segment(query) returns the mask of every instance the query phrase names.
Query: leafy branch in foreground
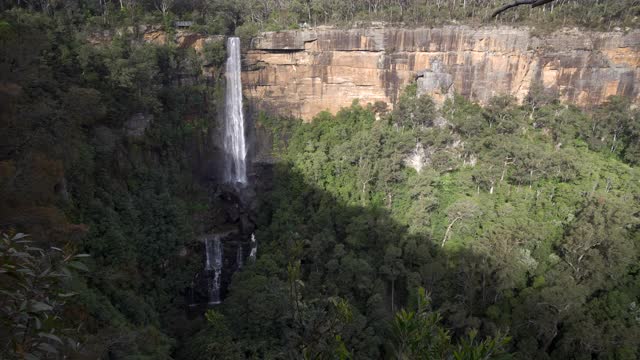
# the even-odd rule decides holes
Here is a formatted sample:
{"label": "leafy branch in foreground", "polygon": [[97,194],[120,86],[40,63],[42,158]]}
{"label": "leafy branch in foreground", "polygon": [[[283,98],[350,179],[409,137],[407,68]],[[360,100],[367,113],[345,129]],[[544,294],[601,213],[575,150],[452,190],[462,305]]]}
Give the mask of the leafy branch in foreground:
{"label": "leafy branch in foreground", "polygon": [[79,349],[79,344],[67,335],[75,330],[67,328],[70,323],[63,318],[64,305],[67,299],[76,294],[67,290],[65,285],[72,277],[72,270],[87,271],[86,266],[79,260],[88,254],[76,254],[71,247],[60,248],[52,247],[45,249],[39,247],[24,234],[19,233],[11,235],[3,232],[0,236],[0,336],[3,340],[0,344],[0,357],[10,359],[37,359],[58,358],[61,354]]}
{"label": "leafy branch in foreground", "polygon": [[404,309],[397,312],[392,326],[393,330],[395,355],[398,360],[427,359],[446,359],[467,360],[494,359],[511,359],[511,354],[507,353],[506,348],[510,341],[509,337],[499,333],[494,337],[488,337],[480,342],[477,338],[478,330],[471,330],[466,337],[462,338],[458,343],[453,343],[451,334],[441,325],[441,314],[430,310],[430,299],[424,288],[418,288],[417,308],[411,311]]}

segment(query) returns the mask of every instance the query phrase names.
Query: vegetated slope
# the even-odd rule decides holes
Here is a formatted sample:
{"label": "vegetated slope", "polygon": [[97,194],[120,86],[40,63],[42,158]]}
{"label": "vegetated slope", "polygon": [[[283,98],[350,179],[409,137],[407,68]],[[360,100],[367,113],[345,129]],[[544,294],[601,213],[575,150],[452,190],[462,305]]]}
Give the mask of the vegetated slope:
{"label": "vegetated slope", "polygon": [[[392,315],[401,308],[413,309],[420,286],[431,292],[432,305],[443,316],[443,326],[459,337],[476,328],[480,337],[507,331],[512,338],[509,345],[516,358],[637,358],[640,323],[638,320],[638,211],[640,174],[638,168],[638,111],[614,97],[598,111],[588,114],[554,100],[552,94],[533,93],[522,107],[502,96],[484,108],[457,97],[437,112],[429,98],[416,98],[415,87],[408,90],[390,115],[379,112],[383,106],[366,108],[356,104],[333,115],[323,112],[312,123],[262,116],[260,125],[272,130],[275,154],[281,160],[273,171],[273,190],[263,196],[262,220],[257,234],[261,255],[255,264],[236,276],[221,313],[226,316],[226,335],[236,340],[233,346],[257,357],[278,357],[282,353],[337,358],[336,350],[347,349],[354,358],[396,358],[400,354],[423,359],[429,352],[414,348],[415,352],[400,352],[407,343],[434,344],[433,332],[398,332],[398,319]],[[347,302],[350,316],[345,321],[334,303]],[[200,344],[221,344],[205,334],[193,341]],[[225,324],[224,317],[217,317],[216,326]],[[206,354],[205,346],[194,351]]]}

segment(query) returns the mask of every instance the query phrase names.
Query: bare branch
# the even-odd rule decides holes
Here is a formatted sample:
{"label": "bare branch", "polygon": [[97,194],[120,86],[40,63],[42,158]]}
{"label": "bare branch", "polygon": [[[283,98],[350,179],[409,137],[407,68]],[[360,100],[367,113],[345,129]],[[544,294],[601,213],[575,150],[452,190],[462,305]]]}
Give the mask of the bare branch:
{"label": "bare branch", "polygon": [[515,0],[513,3],[505,5],[498,9],[493,13],[491,17],[493,18],[505,11],[511,9],[511,8],[523,5],[531,5],[532,8],[538,7],[549,3],[556,0]]}

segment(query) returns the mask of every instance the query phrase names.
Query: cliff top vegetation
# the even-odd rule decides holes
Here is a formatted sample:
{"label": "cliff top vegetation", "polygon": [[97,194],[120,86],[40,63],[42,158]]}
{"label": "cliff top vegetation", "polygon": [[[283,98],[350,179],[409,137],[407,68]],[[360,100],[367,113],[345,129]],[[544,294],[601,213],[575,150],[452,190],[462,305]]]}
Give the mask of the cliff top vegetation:
{"label": "cliff top vegetation", "polygon": [[249,36],[260,31],[271,31],[331,25],[343,27],[384,22],[406,27],[435,26],[450,24],[484,25],[489,24],[531,26],[543,31],[566,27],[577,27],[608,31],[616,29],[624,30],[638,27],[640,23],[640,2],[636,0],[555,0],[536,7],[522,6],[512,8],[496,17],[492,17],[497,11],[514,2],[509,0],[439,0],[429,1],[407,0],[355,0],[351,1],[331,0],[121,0],[22,1],[3,0],[0,4],[0,11],[20,7],[51,14],[63,14],[76,24],[96,28],[110,28],[140,24],[155,24],[165,26],[166,30],[172,30],[176,20],[193,21],[192,30],[212,34],[235,34]]}

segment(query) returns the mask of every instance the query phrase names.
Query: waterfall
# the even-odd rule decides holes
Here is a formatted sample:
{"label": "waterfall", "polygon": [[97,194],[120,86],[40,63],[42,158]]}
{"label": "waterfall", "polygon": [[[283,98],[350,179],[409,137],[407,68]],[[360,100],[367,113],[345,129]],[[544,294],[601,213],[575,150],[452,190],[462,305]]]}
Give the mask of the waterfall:
{"label": "waterfall", "polygon": [[238,270],[242,268],[244,264],[243,252],[242,245],[240,244],[238,244],[236,256],[236,262],[237,268]]}
{"label": "waterfall", "polygon": [[257,241],[254,233],[252,233],[251,238],[251,249],[249,257],[252,260],[250,261],[255,261],[257,256]]}
{"label": "waterfall", "polygon": [[197,306],[195,299],[194,293],[195,285],[194,280],[193,282],[192,280],[191,285],[188,290],[189,296],[188,305],[189,307],[193,307]]}
{"label": "waterfall", "polygon": [[209,304],[219,304],[221,301],[220,297],[221,277],[223,264],[222,259],[223,254],[222,243],[218,235],[205,239],[206,257],[206,262],[205,269],[208,274],[208,288]]}
{"label": "waterfall", "polygon": [[[239,192],[246,187],[247,181],[245,128],[243,110],[241,72],[240,39],[236,37],[229,37],[226,44],[228,56],[226,61],[225,76],[226,80],[223,137],[223,148],[224,152],[223,167],[223,181],[234,185],[235,190]],[[207,277],[208,297],[209,304],[220,304],[222,300],[221,296],[222,274],[224,270],[226,276],[236,269],[223,268],[223,249],[222,238],[228,234],[221,233],[221,235],[208,236],[205,241],[206,254],[205,273]],[[244,260],[242,245],[239,243],[236,254],[237,270],[242,267]],[[227,255],[227,263],[233,259]],[[238,207],[239,203],[234,205]]]}
{"label": "waterfall", "polygon": [[236,37],[231,37],[227,39],[227,48],[228,56],[226,64],[225,123],[224,135],[225,165],[224,177],[226,182],[245,184],[247,181],[246,168],[246,148],[245,141],[242,96],[241,68],[240,45],[240,39]]}

